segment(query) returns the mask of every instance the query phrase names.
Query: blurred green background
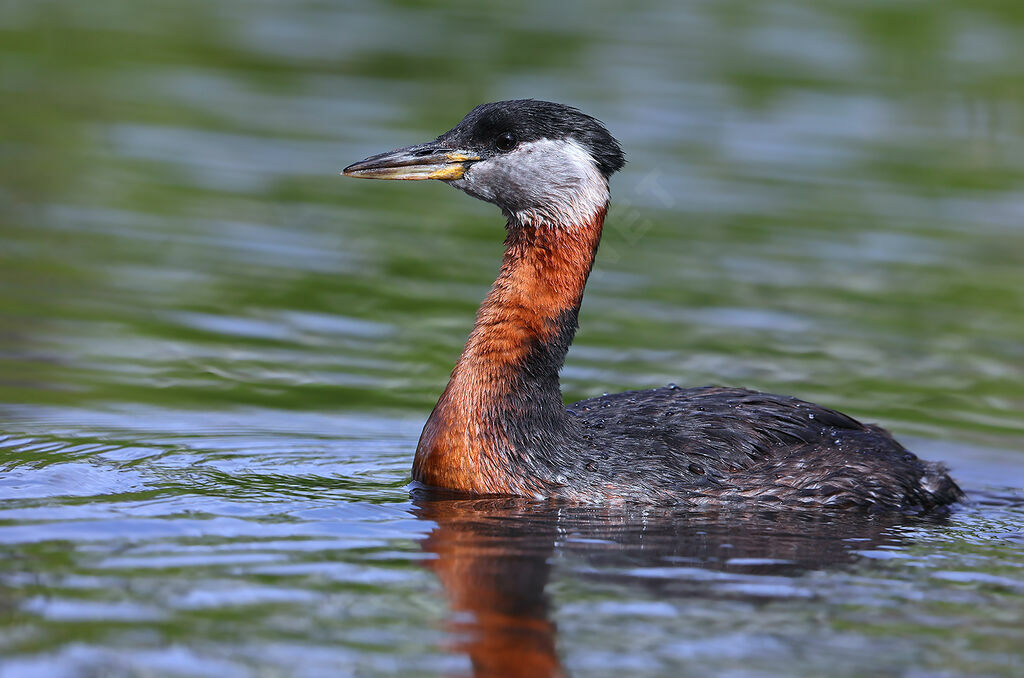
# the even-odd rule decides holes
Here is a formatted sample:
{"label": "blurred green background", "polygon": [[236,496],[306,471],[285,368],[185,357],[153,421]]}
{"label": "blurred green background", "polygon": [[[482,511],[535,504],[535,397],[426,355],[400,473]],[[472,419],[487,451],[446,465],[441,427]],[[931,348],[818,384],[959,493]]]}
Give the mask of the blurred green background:
{"label": "blurred green background", "polygon": [[[19,658],[4,675],[309,675],[350,662],[361,675],[447,671],[436,645],[442,599],[417,561],[424,526],[410,519],[406,480],[419,428],[442,389],[500,260],[503,222],[497,210],[436,183],[359,182],[337,176],[342,167],[373,153],[435,137],[480,102],[529,96],[569,103],[603,120],[623,144],[630,163],[612,181],[613,207],[562,381],[567,400],[667,383],[739,385],[797,395],[888,426],[923,456],[948,460],[969,491],[996,483],[1020,489],[1024,432],[1024,4],[1017,0],[928,1],[746,0],[595,2],[329,2],[318,0],[0,0],[0,562],[0,655]],[[1005,582],[1021,565],[1019,497],[1016,512],[993,517],[992,500],[928,543],[949,546],[941,566],[980,571],[973,584],[930,576],[931,557],[833,593],[885,601],[888,627],[837,603],[783,609],[783,622],[811,618],[768,656],[778,675],[857,675],[917,664],[970,675],[1019,669],[1021,592]],[[565,652],[578,658],[605,644],[621,620],[579,606],[562,624]],[[712,627],[681,614],[641,626],[650,660],[684,633]],[[582,586],[561,596],[629,605],[634,591]],[[283,638],[327,654],[258,654]],[[722,629],[744,628],[758,617],[722,606]],[[268,573],[246,563],[261,559],[308,570]],[[725,656],[714,671],[750,669],[749,658]],[[606,631],[576,634],[583,617]]]}
{"label": "blurred green background", "polygon": [[565,375],[567,398],[664,382],[741,384],[802,394],[909,431],[940,437],[1023,436],[1024,314],[1024,6],[1010,2],[932,3],[770,2],[548,4],[251,2],[101,2],[4,2],[0,16],[2,244],[0,258],[0,403],[100,405],[121,402],[192,408],[256,403],[284,409],[391,408],[423,415],[441,388],[499,259],[502,221],[497,211],[437,185],[379,185],[340,179],[336,170],[364,155],[437,135],[481,101],[528,96],[569,102],[603,119],[624,144],[631,162],[613,182],[613,212]]}

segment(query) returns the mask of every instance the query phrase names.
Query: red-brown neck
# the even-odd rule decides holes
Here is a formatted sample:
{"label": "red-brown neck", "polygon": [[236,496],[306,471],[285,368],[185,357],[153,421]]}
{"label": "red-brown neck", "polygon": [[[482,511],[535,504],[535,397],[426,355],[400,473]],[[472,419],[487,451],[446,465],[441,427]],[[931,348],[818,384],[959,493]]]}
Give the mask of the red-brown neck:
{"label": "red-brown neck", "polygon": [[498,276],[478,312],[475,325],[443,393],[422,432],[413,467],[413,478],[426,484],[480,494],[540,494],[539,479],[515,472],[514,461],[531,455],[524,441],[562,430],[567,416],[562,403],[558,375],[577,326],[577,314],[600,239],[606,208],[602,208],[584,223],[568,227],[526,226],[510,221],[504,259]]}

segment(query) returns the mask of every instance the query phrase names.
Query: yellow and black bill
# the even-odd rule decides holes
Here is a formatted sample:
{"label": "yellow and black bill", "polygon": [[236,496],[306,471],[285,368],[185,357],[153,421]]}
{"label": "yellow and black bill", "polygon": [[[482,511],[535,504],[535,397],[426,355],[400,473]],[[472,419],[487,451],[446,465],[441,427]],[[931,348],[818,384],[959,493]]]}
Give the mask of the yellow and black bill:
{"label": "yellow and black bill", "polygon": [[397,180],[418,180],[435,179],[452,181],[462,177],[471,162],[482,159],[474,153],[445,147],[439,142],[435,141],[403,148],[372,156],[346,167],[341,173],[345,176],[363,178]]}

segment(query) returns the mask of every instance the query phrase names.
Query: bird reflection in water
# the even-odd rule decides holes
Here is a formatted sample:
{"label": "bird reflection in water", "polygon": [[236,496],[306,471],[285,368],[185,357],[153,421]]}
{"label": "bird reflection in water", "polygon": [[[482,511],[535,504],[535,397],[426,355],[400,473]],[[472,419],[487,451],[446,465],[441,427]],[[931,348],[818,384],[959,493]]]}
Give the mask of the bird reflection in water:
{"label": "bird reflection in water", "polygon": [[556,652],[556,631],[549,614],[550,602],[545,592],[557,536],[558,511],[548,503],[531,502],[518,498],[458,498],[421,495],[415,500],[417,517],[438,523],[422,542],[423,550],[438,557],[428,563],[439,579],[448,597],[452,614],[448,629],[458,638],[453,649],[470,657],[475,677],[552,677],[565,675]]}
{"label": "bird reflection in water", "polygon": [[[503,497],[468,498],[434,491],[417,490],[414,494],[414,514],[437,524],[422,541],[423,550],[436,556],[427,564],[440,580],[452,611],[446,628],[456,640],[448,649],[468,656],[475,678],[567,676],[557,653],[557,634],[546,589],[556,559],[567,566],[568,575],[636,589],[642,597],[673,598],[746,598],[765,601],[765,592],[745,593],[743,587],[714,586],[703,578],[685,575],[686,568],[700,568],[738,575],[796,576],[805,571],[842,566],[859,560],[858,551],[905,543],[894,528],[920,522],[925,518],[895,515],[847,515],[800,512],[732,512],[698,513],[672,508],[583,506]],[[679,568],[680,576],[636,576],[642,568]],[[585,563],[585,568],[572,568],[570,563]]]}

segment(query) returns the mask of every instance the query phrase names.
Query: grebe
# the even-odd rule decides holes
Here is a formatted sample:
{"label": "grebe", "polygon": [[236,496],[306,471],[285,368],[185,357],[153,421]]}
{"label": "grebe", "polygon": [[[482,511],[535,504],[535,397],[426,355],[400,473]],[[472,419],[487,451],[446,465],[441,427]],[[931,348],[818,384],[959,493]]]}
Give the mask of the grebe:
{"label": "grebe", "polygon": [[477,313],[475,325],[445,389],[425,425],[416,452],[411,476],[422,485],[481,495],[513,495],[590,502],[633,502],[705,506],[739,502],[764,502],[829,507],[858,507],[922,511],[956,502],[963,494],[941,464],[926,462],[907,451],[883,429],[796,398],[725,387],[678,388],[674,386],[602,396],[564,407],[558,375],[575,332],[584,288],[596,254],[609,201],[609,178],[626,163],[620,146],[601,122],[570,106],[535,100],[511,100],[477,106],[454,128],[430,142],[373,156],[343,169],[345,176],[399,180],[437,179],[500,208],[507,219],[504,258],[497,278]]}

